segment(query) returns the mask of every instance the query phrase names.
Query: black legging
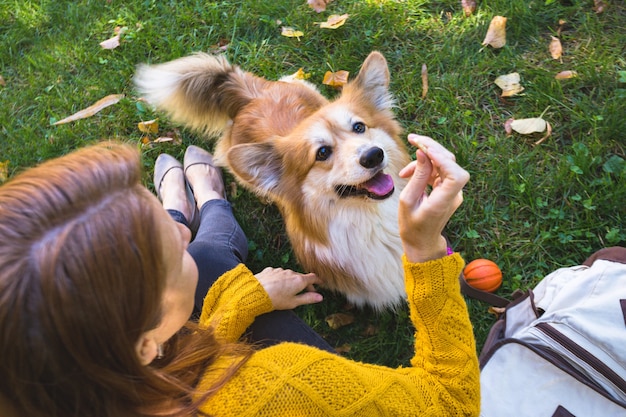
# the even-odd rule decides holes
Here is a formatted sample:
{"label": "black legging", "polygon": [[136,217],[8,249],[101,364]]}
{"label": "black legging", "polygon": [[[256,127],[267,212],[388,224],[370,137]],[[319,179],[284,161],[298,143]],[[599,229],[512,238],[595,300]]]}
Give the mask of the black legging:
{"label": "black legging", "polygon": [[[216,199],[206,202],[200,211],[201,220],[198,232],[189,245],[187,249],[197,264],[199,276],[195,297],[194,315],[198,315],[202,309],[203,301],[212,284],[222,275],[246,260],[248,252],[248,245],[246,236],[232,213],[232,207],[227,200]],[[265,347],[285,341],[302,343],[332,352],[335,350],[319,335],[291,310],[278,310],[258,316],[246,332],[246,336],[249,342]],[[168,210],[173,219],[186,225],[188,224],[180,212],[173,210]]]}

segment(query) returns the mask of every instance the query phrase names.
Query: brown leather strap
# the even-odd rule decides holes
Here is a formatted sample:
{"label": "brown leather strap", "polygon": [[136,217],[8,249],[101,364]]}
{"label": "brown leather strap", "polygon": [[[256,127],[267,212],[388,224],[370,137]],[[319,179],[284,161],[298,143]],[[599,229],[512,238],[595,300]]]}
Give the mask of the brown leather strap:
{"label": "brown leather strap", "polygon": [[588,258],[583,264],[587,266],[591,266],[596,260],[606,260],[626,264],[626,248],[617,246],[600,249],[597,251]]}
{"label": "brown leather strap", "polygon": [[469,297],[485,302],[492,306],[499,307],[506,307],[511,301],[507,299],[491,293],[471,287],[466,281],[462,272],[459,278],[461,286],[462,293]]}

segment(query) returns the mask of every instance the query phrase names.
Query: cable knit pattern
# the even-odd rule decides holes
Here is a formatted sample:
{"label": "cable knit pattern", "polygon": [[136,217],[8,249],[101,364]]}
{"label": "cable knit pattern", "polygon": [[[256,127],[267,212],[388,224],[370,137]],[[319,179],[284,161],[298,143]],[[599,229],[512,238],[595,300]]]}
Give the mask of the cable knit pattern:
{"label": "cable knit pattern", "polygon": [[[465,303],[460,293],[458,278],[465,263],[457,253],[437,260],[418,264],[409,263],[403,258],[411,320],[415,326],[415,355],[411,361],[412,367],[395,369],[352,361],[305,345],[284,343],[255,352],[235,376],[203,406],[202,411],[218,416],[478,416],[480,400],[478,364],[471,324]],[[206,296],[201,323],[216,326],[219,335],[231,341],[237,340],[256,316],[271,309],[271,301],[251,273],[241,265],[220,278]],[[204,374],[199,388],[209,388],[234,359],[225,357]]]}

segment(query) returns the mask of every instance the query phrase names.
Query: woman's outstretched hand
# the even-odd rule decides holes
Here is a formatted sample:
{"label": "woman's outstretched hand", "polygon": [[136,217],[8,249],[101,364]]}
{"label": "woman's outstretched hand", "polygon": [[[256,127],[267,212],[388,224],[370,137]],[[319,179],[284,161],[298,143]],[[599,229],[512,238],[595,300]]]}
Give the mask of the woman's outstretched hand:
{"label": "woman's outstretched hand", "polygon": [[[443,230],[452,215],[461,204],[463,200],[462,190],[469,179],[469,173],[457,164],[454,154],[429,137],[412,134],[408,136],[409,142],[417,147],[416,159],[400,171],[399,176],[410,179],[400,196],[399,213],[399,229],[405,254],[409,262],[423,262],[439,258],[446,255],[446,242],[442,235]],[[429,185],[431,188],[430,192],[426,191]]]}
{"label": "woman's outstretched hand", "polygon": [[269,296],[275,310],[283,310],[292,309],[301,305],[317,303],[323,300],[323,296],[315,291],[314,284],[320,284],[321,280],[313,273],[305,274],[298,273],[287,269],[266,267],[262,272],[255,275]]}

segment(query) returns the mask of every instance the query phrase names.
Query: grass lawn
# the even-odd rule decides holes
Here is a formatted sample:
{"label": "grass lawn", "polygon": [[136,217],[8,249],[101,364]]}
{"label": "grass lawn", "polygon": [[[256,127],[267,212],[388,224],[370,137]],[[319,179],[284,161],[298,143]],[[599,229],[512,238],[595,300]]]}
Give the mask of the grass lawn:
{"label": "grass lawn", "polygon": [[[593,0],[479,0],[475,12],[466,18],[459,0],[335,0],[320,15],[308,7],[305,0],[167,1],[145,0],[0,0],[0,181],[28,167],[102,139],[115,138],[141,147],[145,157],[145,182],[150,188],[154,158],[163,151],[181,157],[187,144],[199,144],[211,149],[213,142],[173,124],[138,101],[131,82],[136,64],[164,62],[197,51],[209,51],[226,44],[224,54],[235,64],[272,80],[302,68],[318,86],[326,71],[348,70],[353,76],[370,50],[380,50],[389,61],[392,91],[398,100],[397,115],[405,130],[431,136],[451,148],[473,177],[465,192],[465,202],[448,227],[448,237],[468,261],[484,257],[499,263],[505,278],[498,295],[508,296],[515,289],[532,287],[543,276],[558,267],[581,263],[589,254],[605,246],[626,245],[626,7],[622,1],[605,0],[606,11],[596,14]],[[345,302],[339,295],[327,294],[323,305],[299,308],[298,313],[350,358],[394,366],[406,364],[411,354],[412,327],[405,312],[376,315],[370,311],[350,311],[356,322],[334,331],[324,321],[330,313],[344,312]],[[272,265],[297,269],[277,208],[234,186],[230,199],[250,241],[249,265],[255,272]],[[505,120],[541,117],[550,123],[553,133],[539,145],[533,144],[544,135],[506,134]],[[84,108],[110,94],[125,94],[120,102],[88,118],[57,126],[51,124]],[[484,304],[468,299],[479,347],[495,319]],[[481,45],[493,16],[506,16],[507,45],[498,49]],[[523,93],[503,99],[494,78],[514,72],[520,73]],[[136,124],[159,117],[159,132],[148,136],[151,141],[160,136],[177,136],[183,143],[141,143],[145,135]],[[321,29],[315,22],[325,21],[330,14],[350,14],[346,24],[335,30]],[[124,27],[119,48],[102,49],[99,43],[113,36],[116,27]],[[552,59],[548,47],[553,36],[560,39],[564,52],[560,59]],[[290,26],[304,33],[300,38],[281,37],[281,26]],[[428,93],[423,99],[421,73],[423,63],[428,67]],[[554,75],[563,70],[577,71],[577,77],[557,81]],[[331,87],[320,86],[328,97],[337,93]]]}

